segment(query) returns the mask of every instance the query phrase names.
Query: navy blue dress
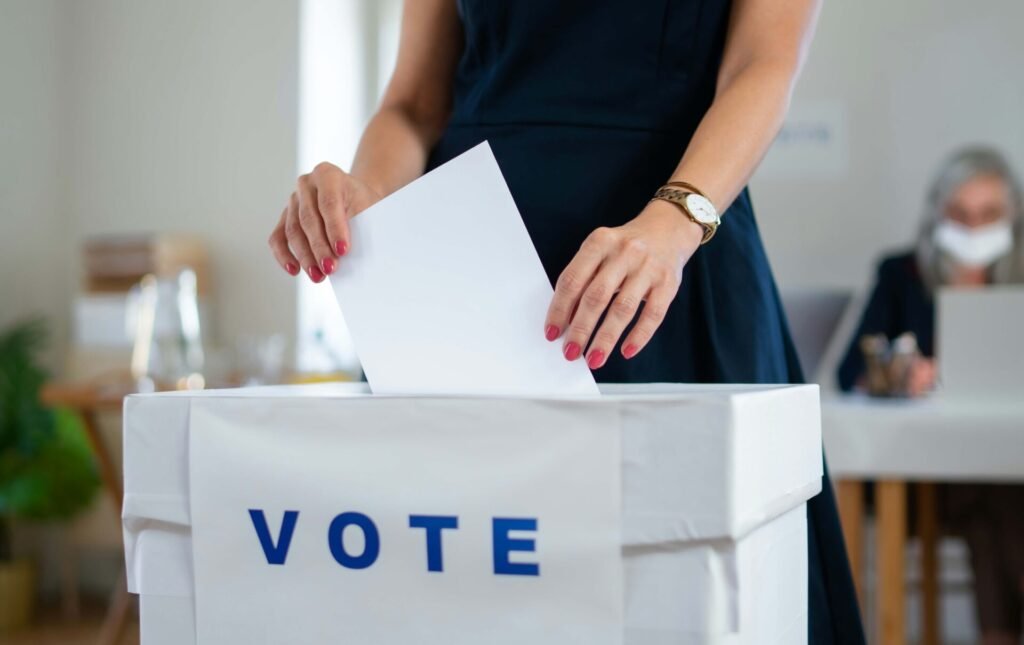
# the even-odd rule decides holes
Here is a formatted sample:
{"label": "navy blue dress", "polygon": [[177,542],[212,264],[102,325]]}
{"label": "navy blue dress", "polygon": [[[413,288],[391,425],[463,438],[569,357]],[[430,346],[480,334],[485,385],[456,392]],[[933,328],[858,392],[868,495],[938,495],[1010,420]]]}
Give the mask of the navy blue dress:
{"label": "navy blue dress", "polygon": [[[713,98],[726,35],[731,0],[457,0],[465,40],[454,83],[453,112],[443,136],[430,156],[429,167],[433,168],[485,140],[489,141],[549,277],[554,281],[585,239],[597,227],[622,225],[638,214],[656,190],[670,177]],[[658,332],[640,355],[626,362],[616,351],[595,375],[602,382],[798,383],[803,379],[746,189],[723,215],[723,223],[714,239],[696,253],[685,267],[682,286]],[[809,503],[811,644],[862,643],[864,638],[833,497],[826,474],[823,491]]]}

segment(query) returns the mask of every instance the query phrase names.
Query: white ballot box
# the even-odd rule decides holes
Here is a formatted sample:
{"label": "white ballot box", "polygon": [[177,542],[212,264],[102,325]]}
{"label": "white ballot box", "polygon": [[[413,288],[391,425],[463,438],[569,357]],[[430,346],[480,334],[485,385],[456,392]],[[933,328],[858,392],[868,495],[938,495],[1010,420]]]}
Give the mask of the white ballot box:
{"label": "white ballot box", "polygon": [[129,590],[140,595],[142,645],[229,645],[233,643],[599,643],[637,645],[737,643],[794,645],[807,642],[807,500],[821,490],[822,466],[818,386],[666,385],[603,386],[600,397],[536,398],[378,396],[359,385],[337,384],[130,396],[125,402],[125,493],[123,519]]}

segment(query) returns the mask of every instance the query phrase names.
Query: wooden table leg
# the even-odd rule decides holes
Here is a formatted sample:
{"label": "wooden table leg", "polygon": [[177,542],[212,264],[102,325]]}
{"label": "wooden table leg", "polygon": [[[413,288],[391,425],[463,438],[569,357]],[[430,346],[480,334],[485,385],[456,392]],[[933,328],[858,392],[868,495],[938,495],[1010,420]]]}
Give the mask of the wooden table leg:
{"label": "wooden table leg", "polygon": [[917,517],[917,529],[921,545],[921,564],[922,580],[921,584],[922,612],[922,645],[936,645],[940,644],[938,564],[937,554],[938,528],[936,485],[931,483],[921,483],[916,485]]}
{"label": "wooden table leg", "polygon": [[[100,472],[100,476],[104,486],[113,499],[118,513],[117,521],[120,528],[120,516],[123,503],[123,487],[116,467],[100,431],[96,411],[89,408],[79,410]],[[126,572],[123,568],[116,587],[112,592],[96,645],[113,645],[118,642],[123,631],[132,605],[132,599],[126,587]]]}
{"label": "wooden table leg", "polygon": [[118,526],[120,526],[120,512],[122,508],[123,498],[122,484],[116,467],[100,431],[97,419],[97,412],[93,409],[79,409],[87,435],[97,462],[102,483],[112,497],[118,512]]}
{"label": "wooden table leg", "polygon": [[837,484],[837,501],[839,509],[840,519],[857,596],[863,603],[863,562],[864,546],[863,537],[864,501],[864,483],[856,480],[839,480]]}
{"label": "wooden table leg", "polygon": [[68,623],[75,623],[79,621],[81,616],[81,608],[76,559],[72,550],[68,544],[68,536],[66,531],[61,534],[62,541],[60,559],[60,604],[63,620]]}
{"label": "wooden table leg", "polygon": [[906,486],[904,482],[893,480],[882,480],[877,482],[876,490],[877,522],[877,614],[879,622],[879,642],[883,645],[905,645],[905,580],[906,504]]}
{"label": "wooden table leg", "polygon": [[133,599],[127,589],[127,572],[122,568],[117,584],[111,594],[107,610],[94,645],[115,645],[120,641],[128,620],[128,616],[133,606]]}

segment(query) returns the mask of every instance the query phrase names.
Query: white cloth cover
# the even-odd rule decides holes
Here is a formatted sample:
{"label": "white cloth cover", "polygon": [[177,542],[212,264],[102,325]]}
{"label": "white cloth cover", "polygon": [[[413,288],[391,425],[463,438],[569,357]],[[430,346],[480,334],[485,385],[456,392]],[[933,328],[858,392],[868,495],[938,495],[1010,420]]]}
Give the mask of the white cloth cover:
{"label": "white cloth cover", "polygon": [[940,392],[923,399],[881,399],[858,395],[834,396],[822,400],[823,438],[829,458],[830,470],[834,477],[866,479],[892,477],[902,479],[930,481],[1024,482],[1024,399],[962,397]]}

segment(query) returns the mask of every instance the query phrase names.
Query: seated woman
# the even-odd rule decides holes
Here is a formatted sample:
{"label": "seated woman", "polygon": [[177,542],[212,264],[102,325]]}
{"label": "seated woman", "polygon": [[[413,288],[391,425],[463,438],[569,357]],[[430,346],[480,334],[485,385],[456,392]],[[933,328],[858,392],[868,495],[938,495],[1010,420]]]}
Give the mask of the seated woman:
{"label": "seated woman", "polygon": [[[970,148],[953,155],[940,170],[929,192],[925,217],[916,247],[883,259],[878,269],[877,280],[852,342],[839,368],[838,381],[844,391],[864,386],[865,361],[859,340],[867,335],[884,335],[891,340],[908,331],[915,335],[922,355],[910,367],[905,389],[912,396],[919,396],[933,389],[937,372],[933,357],[935,320],[934,291],[939,287],[977,288],[996,283],[1024,283],[1024,245],[1022,241],[1024,194],[1001,154],[987,148]],[[996,485],[951,485],[941,489],[944,520],[955,531],[964,535],[970,548],[978,619],[986,645],[1020,643],[1024,602],[1024,486]]]}

